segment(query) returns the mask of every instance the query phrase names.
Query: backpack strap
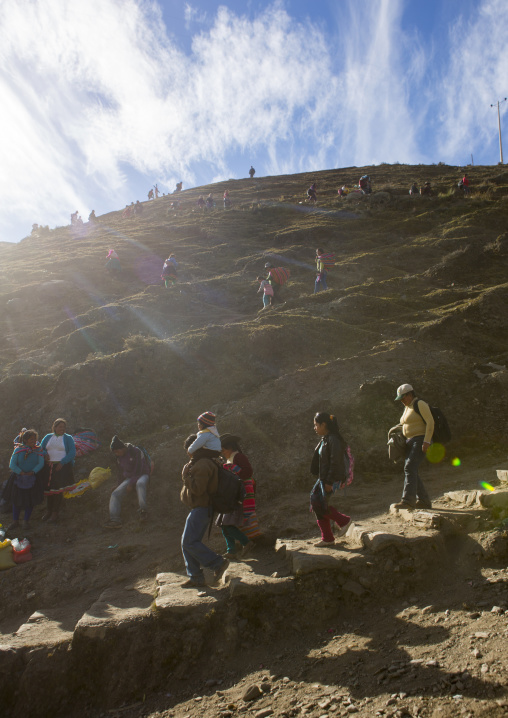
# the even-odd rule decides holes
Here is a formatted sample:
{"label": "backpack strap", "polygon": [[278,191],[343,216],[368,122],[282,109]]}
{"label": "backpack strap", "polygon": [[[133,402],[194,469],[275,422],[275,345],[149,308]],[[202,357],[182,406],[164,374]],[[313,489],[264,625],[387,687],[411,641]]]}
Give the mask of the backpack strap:
{"label": "backpack strap", "polygon": [[[419,411],[418,405],[419,399],[415,399],[415,401],[413,405],[413,407],[417,414],[421,417],[425,424],[426,425],[427,423],[423,417],[420,410]],[[429,405],[429,409],[430,411],[430,407]]]}

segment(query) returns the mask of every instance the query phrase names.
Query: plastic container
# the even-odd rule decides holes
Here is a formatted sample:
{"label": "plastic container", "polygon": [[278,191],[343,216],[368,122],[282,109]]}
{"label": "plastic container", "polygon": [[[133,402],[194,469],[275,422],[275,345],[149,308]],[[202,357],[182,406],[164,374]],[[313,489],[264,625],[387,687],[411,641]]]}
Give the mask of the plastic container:
{"label": "plastic container", "polygon": [[12,546],[14,554],[14,560],[16,560],[16,555],[20,556],[21,555],[26,554],[30,552],[31,548],[30,542],[25,538],[21,541],[16,538],[12,540]]}

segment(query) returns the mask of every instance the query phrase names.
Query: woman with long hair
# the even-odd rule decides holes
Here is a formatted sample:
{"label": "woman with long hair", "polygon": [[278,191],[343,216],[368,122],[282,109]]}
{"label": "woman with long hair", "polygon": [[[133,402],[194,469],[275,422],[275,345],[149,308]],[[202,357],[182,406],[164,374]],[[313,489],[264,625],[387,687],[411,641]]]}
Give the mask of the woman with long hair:
{"label": "woman with long hair", "polygon": [[42,471],[44,482],[44,492],[47,498],[47,512],[41,519],[52,523],[58,520],[64,493],[72,490],[76,485],[73,470],[74,458],[76,454],[76,449],[73,437],[66,432],[67,425],[65,419],[59,418],[53,422],[52,432],[46,435],[40,444],[45,453],[45,465]]}
{"label": "woman with long hair", "polygon": [[40,476],[40,472],[44,465],[44,456],[43,451],[38,441],[38,433],[32,429],[24,429],[16,439],[14,451],[11,458],[9,466],[12,473],[3,497],[12,501],[13,513],[13,523],[7,528],[12,531],[20,526],[20,512],[24,509],[23,529],[29,528],[29,522],[34,506],[43,503],[44,497],[43,485]]}
{"label": "woman with long hair", "polygon": [[327,502],[334,490],[335,486],[340,486],[345,484],[347,477],[346,465],[348,461],[347,445],[340,433],[336,417],[325,412],[318,412],[314,418],[314,430],[321,439],[315,450],[311,466],[311,474],[317,476],[317,480],[311,492],[311,510],[315,513],[318,525],[321,531],[321,540],[314,545],[321,547],[333,545],[335,541],[334,535],[331,525],[332,520],[339,526],[337,537],[343,536],[347,531],[351,523],[351,517],[341,513]]}

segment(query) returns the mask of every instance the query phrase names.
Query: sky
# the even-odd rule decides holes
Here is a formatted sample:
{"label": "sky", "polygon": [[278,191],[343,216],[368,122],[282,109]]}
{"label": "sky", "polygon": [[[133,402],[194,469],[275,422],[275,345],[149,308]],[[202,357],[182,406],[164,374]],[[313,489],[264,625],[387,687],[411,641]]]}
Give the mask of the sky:
{"label": "sky", "polygon": [[[79,0],[0,0],[0,241],[18,241],[29,233],[33,222],[52,227],[70,224],[70,213],[77,209],[85,220],[93,207],[98,215],[144,199],[155,182],[166,193],[182,180],[184,189],[225,179],[245,177],[252,163],[258,176],[387,163],[467,165],[499,163],[499,140],[496,103],[508,95],[508,2],[504,0],[331,0],[231,0]],[[500,105],[502,127],[506,125],[506,154],[508,158],[508,101]]]}

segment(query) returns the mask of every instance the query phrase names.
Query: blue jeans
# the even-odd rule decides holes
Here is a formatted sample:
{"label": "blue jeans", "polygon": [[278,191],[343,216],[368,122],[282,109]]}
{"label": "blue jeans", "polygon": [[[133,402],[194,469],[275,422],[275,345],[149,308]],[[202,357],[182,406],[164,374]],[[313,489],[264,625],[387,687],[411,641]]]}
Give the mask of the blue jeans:
{"label": "blue jeans", "polygon": [[270,304],[271,296],[267,294],[263,294],[263,306],[265,307],[270,306]]}
{"label": "blue jeans", "polygon": [[[314,292],[315,293],[319,292],[321,290],[326,290],[328,289],[326,280],[327,274],[327,272],[323,272],[317,276],[315,281],[315,285]],[[320,280],[318,281],[319,276]]]}
{"label": "blue jeans", "polygon": [[414,505],[417,499],[430,503],[430,499],[421,479],[418,472],[419,466],[424,456],[424,452],[422,451],[422,447],[424,436],[418,436],[409,440],[407,444],[407,449],[404,467],[405,480],[403,489],[402,500]]}
{"label": "blue jeans", "polygon": [[202,567],[206,567],[214,570],[220,567],[225,560],[201,542],[210,522],[210,515],[208,507],[198,507],[191,510],[187,518],[181,541],[182,551],[188,576],[193,579],[202,581],[204,578]]}
{"label": "blue jeans", "polygon": [[[124,497],[127,492],[130,482],[130,480],[125,480],[111,493],[109,508],[110,518],[113,521],[120,521],[121,505]],[[146,510],[147,488],[149,476],[145,474],[138,479],[135,485],[140,510]]]}

